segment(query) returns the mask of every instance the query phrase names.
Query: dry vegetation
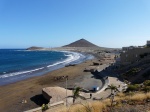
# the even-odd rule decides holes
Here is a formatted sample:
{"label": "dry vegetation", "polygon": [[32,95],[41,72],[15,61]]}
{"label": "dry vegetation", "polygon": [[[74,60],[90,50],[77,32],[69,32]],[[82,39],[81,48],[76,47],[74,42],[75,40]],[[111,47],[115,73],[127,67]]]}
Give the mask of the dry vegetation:
{"label": "dry vegetation", "polygon": [[[122,93],[118,93],[114,99],[113,112],[120,112],[120,111],[124,112],[128,111],[126,112],[132,112],[130,111],[134,110],[134,112],[138,112],[140,111],[136,108],[135,110],[135,108],[123,107],[124,104],[125,106],[125,104],[130,106],[131,105],[145,105],[148,101],[149,103],[150,97],[150,92],[146,93],[140,93],[130,94],[132,95]],[[111,110],[110,105],[111,104],[110,99],[104,99],[106,100],[99,101],[95,101],[89,102],[82,104],[77,104],[73,105],[69,108],[67,109],[68,108],[63,108],[62,110],[62,108],[57,112],[109,112]],[[117,111],[115,110],[116,108],[117,110]],[[123,109],[125,110],[122,110]]]}

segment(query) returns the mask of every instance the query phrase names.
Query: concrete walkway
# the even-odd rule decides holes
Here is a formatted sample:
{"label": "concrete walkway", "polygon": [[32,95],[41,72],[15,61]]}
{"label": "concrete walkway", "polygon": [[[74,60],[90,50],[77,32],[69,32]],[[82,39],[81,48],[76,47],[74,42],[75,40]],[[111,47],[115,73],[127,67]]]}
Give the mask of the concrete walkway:
{"label": "concrete walkway", "polygon": [[[104,84],[102,89],[99,91],[95,93],[92,93],[92,97],[90,100],[90,93],[87,93],[81,92],[81,95],[85,97],[87,99],[86,101],[84,100],[78,99],[80,98],[76,99],[76,103],[83,103],[88,101],[99,100],[107,98],[111,95],[111,90],[106,90],[105,92],[105,90],[108,86],[109,85],[113,84],[114,85],[118,87],[119,91],[123,91],[121,90],[125,88],[125,83],[121,81],[117,78],[117,74],[116,74],[111,71],[111,67],[109,67],[109,63],[111,62],[108,62],[102,65],[103,66],[98,66],[97,69],[99,73],[95,75],[98,75],[102,77],[104,80],[105,78],[105,84]],[[76,85],[84,86],[88,83],[91,84],[89,78],[90,80],[90,76],[88,77],[82,82]],[[67,101],[68,105],[72,105],[72,103],[73,99],[71,98],[67,98]],[[45,112],[55,112],[57,111],[54,111],[58,109],[50,109]],[[94,79],[93,82],[94,80],[97,81],[93,83],[95,84],[101,84],[101,82],[98,82],[98,81]],[[106,68],[108,68],[107,70],[103,70]],[[92,86],[88,86],[86,87],[90,87]]]}
{"label": "concrete walkway", "polygon": [[[99,100],[107,98],[110,96],[111,92],[110,90],[105,90],[107,91],[103,91],[99,92],[99,91],[96,93],[92,93],[92,97],[90,100],[90,94],[89,93],[85,93],[81,92],[81,96],[82,95],[86,98],[88,99],[86,100],[82,100],[78,98],[76,101],[76,103],[84,103],[89,101],[93,101],[94,98],[95,102],[97,100]],[[108,85],[111,84],[113,84],[118,87],[120,84],[120,88],[118,88],[120,92],[123,88],[124,88],[125,84],[117,79],[117,78],[112,77],[108,77],[109,82]],[[59,110],[61,108],[65,107],[65,104],[64,106],[53,108],[46,111],[47,112],[57,112],[57,110]],[[68,101],[68,105],[72,105],[72,98],[68,98],[67,101]]]}

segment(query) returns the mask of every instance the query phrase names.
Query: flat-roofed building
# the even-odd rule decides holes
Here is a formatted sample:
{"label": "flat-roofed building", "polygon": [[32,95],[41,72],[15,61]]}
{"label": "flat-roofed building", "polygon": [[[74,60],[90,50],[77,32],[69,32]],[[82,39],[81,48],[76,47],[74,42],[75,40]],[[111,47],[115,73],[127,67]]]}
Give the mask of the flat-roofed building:
{"label": "flat-roofed building", "polygon": [[147,41],[147,46],[150,47],[150,41]]}
{"label": "flat-roofed building", "polygon": [[142,59],[143,58],[147,56],[150,56],[150,48],[146,47],[147,48],[135,48],[125,51],[122,52],[120,56],[121,61],[120,59],[120,61],[121,65],[125,65],[133,63]]}
{"label": "flat-roofed building", "polygon": [[124,51],[127,51],[138,47],[136,46],[131,46],[127,47],[122,47],[123,52]]}

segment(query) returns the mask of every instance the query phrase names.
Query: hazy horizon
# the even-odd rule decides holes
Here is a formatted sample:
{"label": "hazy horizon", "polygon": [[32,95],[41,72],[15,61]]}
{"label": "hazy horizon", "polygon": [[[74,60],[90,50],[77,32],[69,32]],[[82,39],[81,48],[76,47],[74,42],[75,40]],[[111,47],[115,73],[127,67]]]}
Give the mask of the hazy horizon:
{"label": "hazy horizon", "polygon": [[43,0],[45,1],[37,0],[12,0],[0,0],[0,41],[0,48],[27,48],[32,46],[47,47],[59,47],[70,43],[83,38],[101,47],[116,48],[120,48],[124,46],[138,46],[145,45],[147,40],[150,40],[150,20],[150,1],[148,0],[104,0],[76,0],[72,1],[68,0]]}

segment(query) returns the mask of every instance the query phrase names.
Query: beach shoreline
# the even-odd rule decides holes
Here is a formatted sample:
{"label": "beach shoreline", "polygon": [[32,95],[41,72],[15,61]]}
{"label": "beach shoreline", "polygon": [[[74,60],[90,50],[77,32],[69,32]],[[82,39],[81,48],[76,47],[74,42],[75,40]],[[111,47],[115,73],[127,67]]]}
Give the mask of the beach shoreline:
{"label": "beach shoreline", "polygon": [[[59,76],[69,76],[68,85],[68,87],[73,87],[76,83],[80,83],[81,82],[85,79],[87,75],[91,75],[91,73],[89,72],[84,72],[85,68],[90,67],[88,66],[93,65],[93,62],[99,62],[100,56],[98,59],[96,58],[89,60],[87,60],[81,63],[74,66],[69,66],[58,69],[45,74],[40,76],[34,77],[17,82],[7,85],[0,86],[0,102],[1,108],[0,106],[0,111],[11,112],[9,111],[17,112],[29,110],[40,106],[44,103],[46,103],[47,102],[43,102],[42,89],[42,88],[49,87],[57,86],[65,88],[65,80],[55,80],[56,74],[59,78]],[[26,100],[28,102],[26,103],[22,103],[22,100]],[[102,64],[101,66],[103,66]],[[104,62],[105,64],[105,61]]]}
{"label": "beach shoreline", "polygon": [[[65,86],[65,82],[64,80],[60,81],[55,81],[54,78],[56,75],[57,73],[57,76],[63,76],[67,75],[69,76],[69,80],[68,85],[74,85],[75,82],[82,81],[84,77],[87,73],[84,73],[83,71],[86,67],[92,63],[91,59],[81,63],[74,66],[64,67],[50,72],[40,76],[34,77],[17,82],[11,84],[0,86],[0,102],[1,108],[0,106],[0,111],[10,112],[11,111],[18,112],[23,111],[40,106],[42,102],[38,104],[36,104],[36,95],[38,98],[38,94],[40,98],[42,93],[42,88],[52,86],[59,86],[63,87]],[[22,100],[25,100],[23,99],[27,100],[27,102],[26,104],[22,104]]]}
{"label": "beach shoreline", "polygon": [[[38,67],[34,68],[32,68],[25,70],[19,71],[8,73],[7,73],[0,75],[0,86],[9,84],[24,80],[32,77],[40,76],[52,71],[65,67],[67,65],[75,64],[79,64],[87,60],[92,59],[95,57],[90,54],[81,53],[77,52],[63,51],[55,51],[58,52],[62,52],[67,55],[69,55],[67,56],[69,57],[64,60],[58,61],[54,63],[50,63],[46,65],[42,65]],[[45,50],[45,51],[49,51],[50,52],[49,50]]]}

